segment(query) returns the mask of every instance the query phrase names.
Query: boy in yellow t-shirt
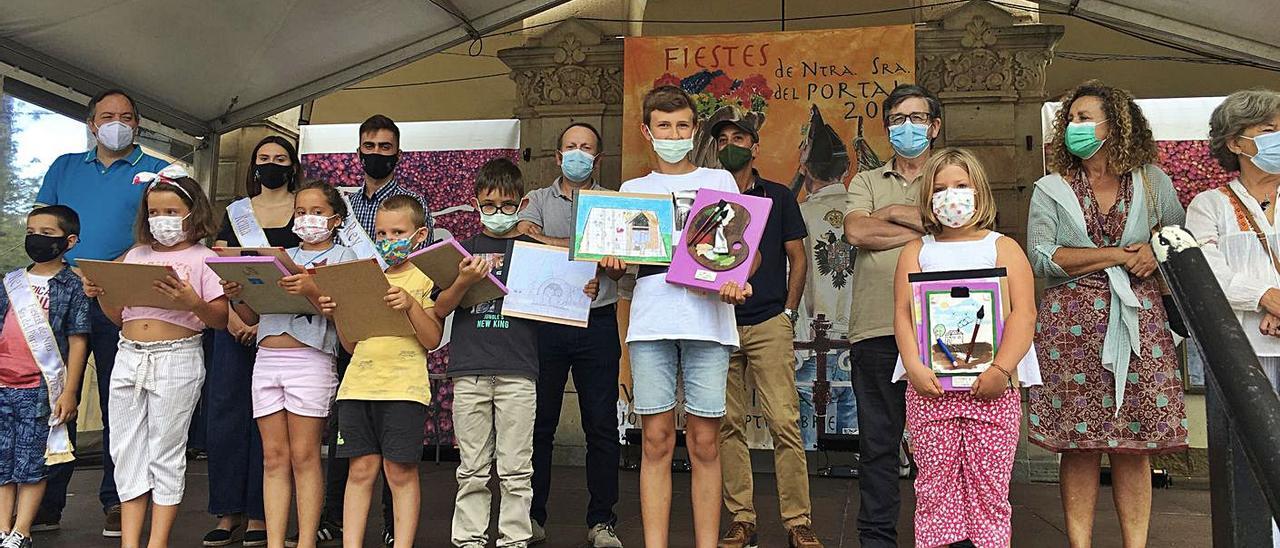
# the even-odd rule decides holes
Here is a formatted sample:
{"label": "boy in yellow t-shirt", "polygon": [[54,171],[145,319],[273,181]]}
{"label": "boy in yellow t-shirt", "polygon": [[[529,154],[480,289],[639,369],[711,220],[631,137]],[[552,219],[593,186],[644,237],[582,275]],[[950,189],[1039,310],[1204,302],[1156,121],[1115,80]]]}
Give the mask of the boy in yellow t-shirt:
{"label": "boy in yellow t-shirt", "polygon": [[[406,260],[409,253],[427,239],[425,212],[419,201],[407,196],[393,196],[382,203],[375,217],[375,245],[389,267],[384,274],[392,286],[384,300],[390,308],[406,311],[415,330],[415,337],[373,337],[353,344],[344,337],[341,323],[337,327],[344,346],[353,356],[337,393],[338,457],[351,459],[345,495],[343,546],[361,547],[374,483],[381,469],[393,494],[395,547],[411,546],[416,532],[420,502],[418,466],[423,444],[426,415],[431,396],[427,365],[427,352],[441,341],[442,324],[430,310],[434,305],[430,297],[433,282]],[[331,316],[335,305],[327,296],[318,299],[325,313]]]}

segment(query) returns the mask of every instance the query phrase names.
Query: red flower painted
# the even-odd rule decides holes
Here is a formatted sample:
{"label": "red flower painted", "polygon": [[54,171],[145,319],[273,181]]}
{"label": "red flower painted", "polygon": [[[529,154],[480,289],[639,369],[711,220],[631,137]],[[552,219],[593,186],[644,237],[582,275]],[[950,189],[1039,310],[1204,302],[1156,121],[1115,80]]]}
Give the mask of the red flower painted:
{"label": "red flower painted", "polygon": [[726,75],[721,74],[712,79],[705,91],[717,98],[722,98],[727,97],[734,85],[734,81]]}
{"label": "red flower painted", "polygon": [[670,73],[665,73],[655,80],[652,87],[658,87],[668,85],[680,87],[681,83],[681,79]]}

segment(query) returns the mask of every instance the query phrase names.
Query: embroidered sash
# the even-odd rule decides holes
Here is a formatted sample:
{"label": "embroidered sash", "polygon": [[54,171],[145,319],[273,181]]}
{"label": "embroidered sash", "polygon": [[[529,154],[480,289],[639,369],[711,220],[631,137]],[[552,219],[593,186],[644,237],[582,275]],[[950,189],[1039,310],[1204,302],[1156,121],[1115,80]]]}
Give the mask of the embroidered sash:
{"label": "embroidered sash", "polygon": [[[46,382],[51,410],[64,391],[66,370],[55,336],[44,311],[31,286],[25,269],[21,268],[7,274],[4,279],[4,285],[10,299],[10,305],[34,359]],[[45,456],[47,465],[60,464],[74,460],[73,448],[66,425],[59,422],[51,415],[49,421],[50,431],[48,437]]]}
{"label": "embroidered sash", "polygon": [[241,247],[271,247],[264,231],[258,222],[254,214],[250,198],[243,198],[228,205],[227,210],[229,221]]}

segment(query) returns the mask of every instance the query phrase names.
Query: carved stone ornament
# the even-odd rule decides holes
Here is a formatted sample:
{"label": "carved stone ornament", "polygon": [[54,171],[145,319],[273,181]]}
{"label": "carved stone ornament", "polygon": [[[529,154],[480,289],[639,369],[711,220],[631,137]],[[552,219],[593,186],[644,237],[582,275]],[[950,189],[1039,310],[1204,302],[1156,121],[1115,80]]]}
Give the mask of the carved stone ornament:
{"label": "carved stone ornament", "polygon": [[[613,50],[621,51],[621,45],[601,41],[598,30],[577,21],[570,20],[550,32],[534,45],[513,49],[528,52],[521,55],[507,54],[510,50],[500,51],[500,56],[512,69],[511,77],[517,85],[521,107],[529,108],[552,105],[620,104],[622,99],[622,66],[611,59]],[[580,36],[582,31],[595,31],[593,38]]]}
{"label": "carved stone ornament", "polygon": [[955,45],[941,50],[930,48],[920,54],[917,61],[917,78],[922,85],[937,92],[980,92],[1013,93],[1025,96],[1042,95],[1045,78],[1045,71],[1052,54],[1052,42],[1036,47],[1027,47],[1022,31],[1039,25],[1019,25],[1006,13],[997,13],[998,8],[984,2],[974,2],[957,10],[944,21],[944,28],[933,32],[949,36],[940,40]]}

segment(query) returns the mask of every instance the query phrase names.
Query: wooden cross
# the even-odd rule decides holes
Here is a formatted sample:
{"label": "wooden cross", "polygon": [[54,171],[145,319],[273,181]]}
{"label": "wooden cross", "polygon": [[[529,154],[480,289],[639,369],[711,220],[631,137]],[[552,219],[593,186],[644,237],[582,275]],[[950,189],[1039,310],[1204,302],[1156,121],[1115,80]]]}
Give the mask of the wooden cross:
{"label": "wooden cross", "polygon": [[813,383],[813,403],[817,419],[817,436],[820,440],[826,433],[826,417],[827,409],[830,399],[830,384],[827,371],[827,355],[830,350],[837,349],[848,349],[852,345],[846,340],[835,340],[828,338],[827,331],[832,327],[832,322],[825,318],[825,314],[819,314],[811,323],[813,331],[813,340],[808,342],[798,342],[793,344],[796,349],[807,350],[813,350],[816,355],[816,377]]}

